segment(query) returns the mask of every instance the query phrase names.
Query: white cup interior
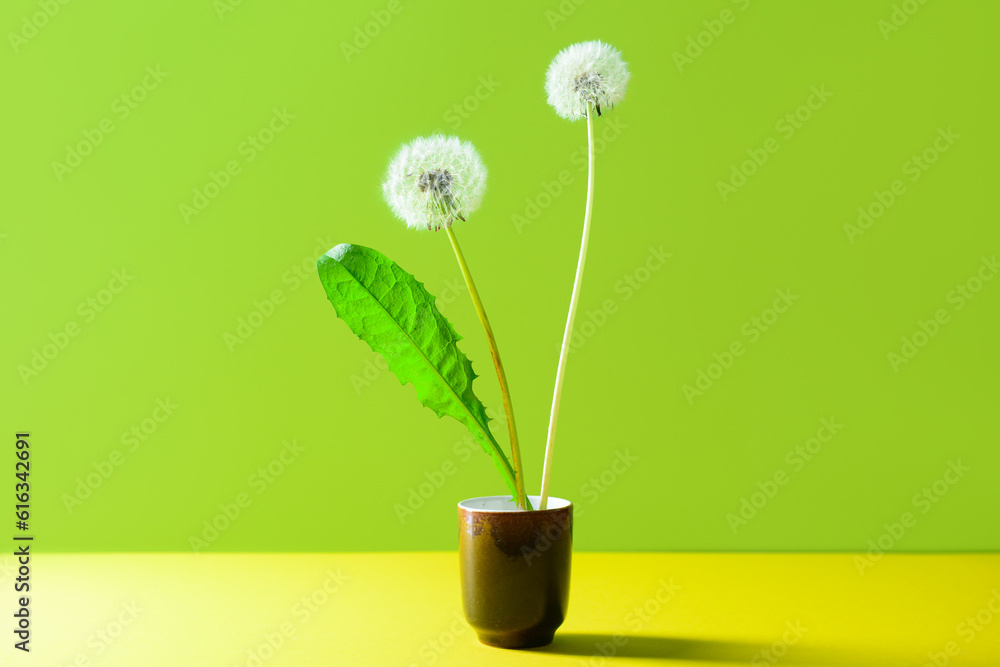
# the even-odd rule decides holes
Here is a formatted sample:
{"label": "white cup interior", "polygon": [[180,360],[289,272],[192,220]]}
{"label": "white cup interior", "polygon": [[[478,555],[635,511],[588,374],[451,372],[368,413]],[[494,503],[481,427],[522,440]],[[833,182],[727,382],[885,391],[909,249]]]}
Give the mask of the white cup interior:
{"label": "white cup interior", "polygon": [[[462,501],[458,504],[460,508],[470,511],[497,512],[509,512],[520,511],[515,504],[511,496],[489,496],[469,499]],[[568,507],[571,503],[567,500],[561,498],[549,497],[546,510],[556,510]],[[540,503],[540,496],[528,496],[531,506],[537,509]]]}

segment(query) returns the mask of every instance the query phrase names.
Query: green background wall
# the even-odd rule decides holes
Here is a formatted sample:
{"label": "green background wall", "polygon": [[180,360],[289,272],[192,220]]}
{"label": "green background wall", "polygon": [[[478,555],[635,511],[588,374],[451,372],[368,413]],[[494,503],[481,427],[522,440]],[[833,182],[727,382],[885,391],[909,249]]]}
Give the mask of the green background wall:
{"label": "green background wall", "polygon": [[[460,333],[480,375],[477,392],[492,409],[501,407],[486,345],[444,235],[411,232],[392,218],[378,191],[385,164],[401,142],[439,129],[473,141],[491,169],[483,208],[458,230],[504,354],[521,431],[529,489],[537,494],[553,376],[578,245],[585,190],[585,125],[560,120],[544,101],[543,76],[552,56],[572,42],[601,38],[621,49],[634,75],[624,103],[600,121],[595,219],[576,350],[570,358],[553,491],[578,503],[577,548],[588,550],[862,550],[878,539],[895,550],[996,549],[1000,544],[997,387],[1000,286],[989,263],[999,250],[996,2],[610,2],[262,2],[100,3],[10,0],[0,9],[3,142],[0,182],[4,433],[31,430],[37,547],[53,551],[179,550],[236,551],[422,550],[455,547],[455,502],[505,490],[487,457],[464,442],[462,426],[425,411],[334,315],[313,269],[317,255],[346,240],[378,248],[426,283]],[[768,312],[781,292],[792,296],[784,313]],[[855,230],[861,206],[875,215]],[[79,162],[66,150],[84,141]]]}

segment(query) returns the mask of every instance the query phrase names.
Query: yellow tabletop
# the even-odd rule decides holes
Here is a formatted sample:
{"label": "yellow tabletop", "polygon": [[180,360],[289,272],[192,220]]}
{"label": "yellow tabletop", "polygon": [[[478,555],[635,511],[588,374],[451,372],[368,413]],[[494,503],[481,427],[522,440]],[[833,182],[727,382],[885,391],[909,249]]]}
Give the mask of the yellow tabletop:
{"label": "yellow tabletop", "polygon": [[[0,665],[212,666],[413,665],[750,665],[991,666],[1000,666],[1000,555],[886,555],[878,559],[851,555],[697,554],[574,554],[569,616],[550,647],[528,651],[499,650],[480,645],[461,614],[455,553],[399,553],[395,554],[234,555],[142,554],[100,555],[38,555],[32,561],[31,654],[14,650],[8,629]],[[0,570],[3,610],[14,608],[10,559]]]}

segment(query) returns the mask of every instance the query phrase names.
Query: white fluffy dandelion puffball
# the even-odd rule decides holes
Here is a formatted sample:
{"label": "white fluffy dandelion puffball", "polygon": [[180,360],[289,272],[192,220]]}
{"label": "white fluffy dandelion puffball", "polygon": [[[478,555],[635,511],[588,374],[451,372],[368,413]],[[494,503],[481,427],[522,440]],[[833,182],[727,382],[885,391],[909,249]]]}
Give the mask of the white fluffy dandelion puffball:
{"label": "white fluffy dandelion puffball", "polygon": [[454,137],[436,135],[417,139],[403,146],[391,161],[383,185],[383,192],[386,200],[395,215],[406,223],[409,228],[435,230],[450,227],[455,220],[463,220],[479,207],[486,188],[487,170],[480,155],[472,144]]}
{"label": "white fluffy dandelion puffball", "polygon": [[561,117],[571,120],[586,117],[588,105],[592,104],[599,116],[602,109],[610,109],[623,99],[630,76],[627,65],[617,49],[600,41],[589,41],[571,45],[558,54],[549,67],[546,78],[546,89],[549,103]]}

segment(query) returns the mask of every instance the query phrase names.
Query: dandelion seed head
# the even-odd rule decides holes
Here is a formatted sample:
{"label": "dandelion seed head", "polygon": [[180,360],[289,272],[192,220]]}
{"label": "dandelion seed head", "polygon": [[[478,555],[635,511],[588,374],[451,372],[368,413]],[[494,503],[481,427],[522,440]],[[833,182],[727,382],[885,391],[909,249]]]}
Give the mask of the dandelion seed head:
{"label": "dandelion seed head", "polygon": [[438,230],[449,227],[457,220],[464,220],[478,208],[485,193],[487,170],[479,154],[471,143],[449,136],[436,135],[417,139],[403,146],[390,162],[383,186],[383,194],[394,214],[412,229]]}
{"label": "dandelion seed head", "polygon": [[588,106],[592,106],[598,114],[617,105],[624,97],[630,76],[627,65],[622,58],[621,53],[613,47],[601,41],[589,41],[571,45],[559,53],[550,64],[546,77],[546,90],[549,103],[561,117],[571,120],[586,117]]}

